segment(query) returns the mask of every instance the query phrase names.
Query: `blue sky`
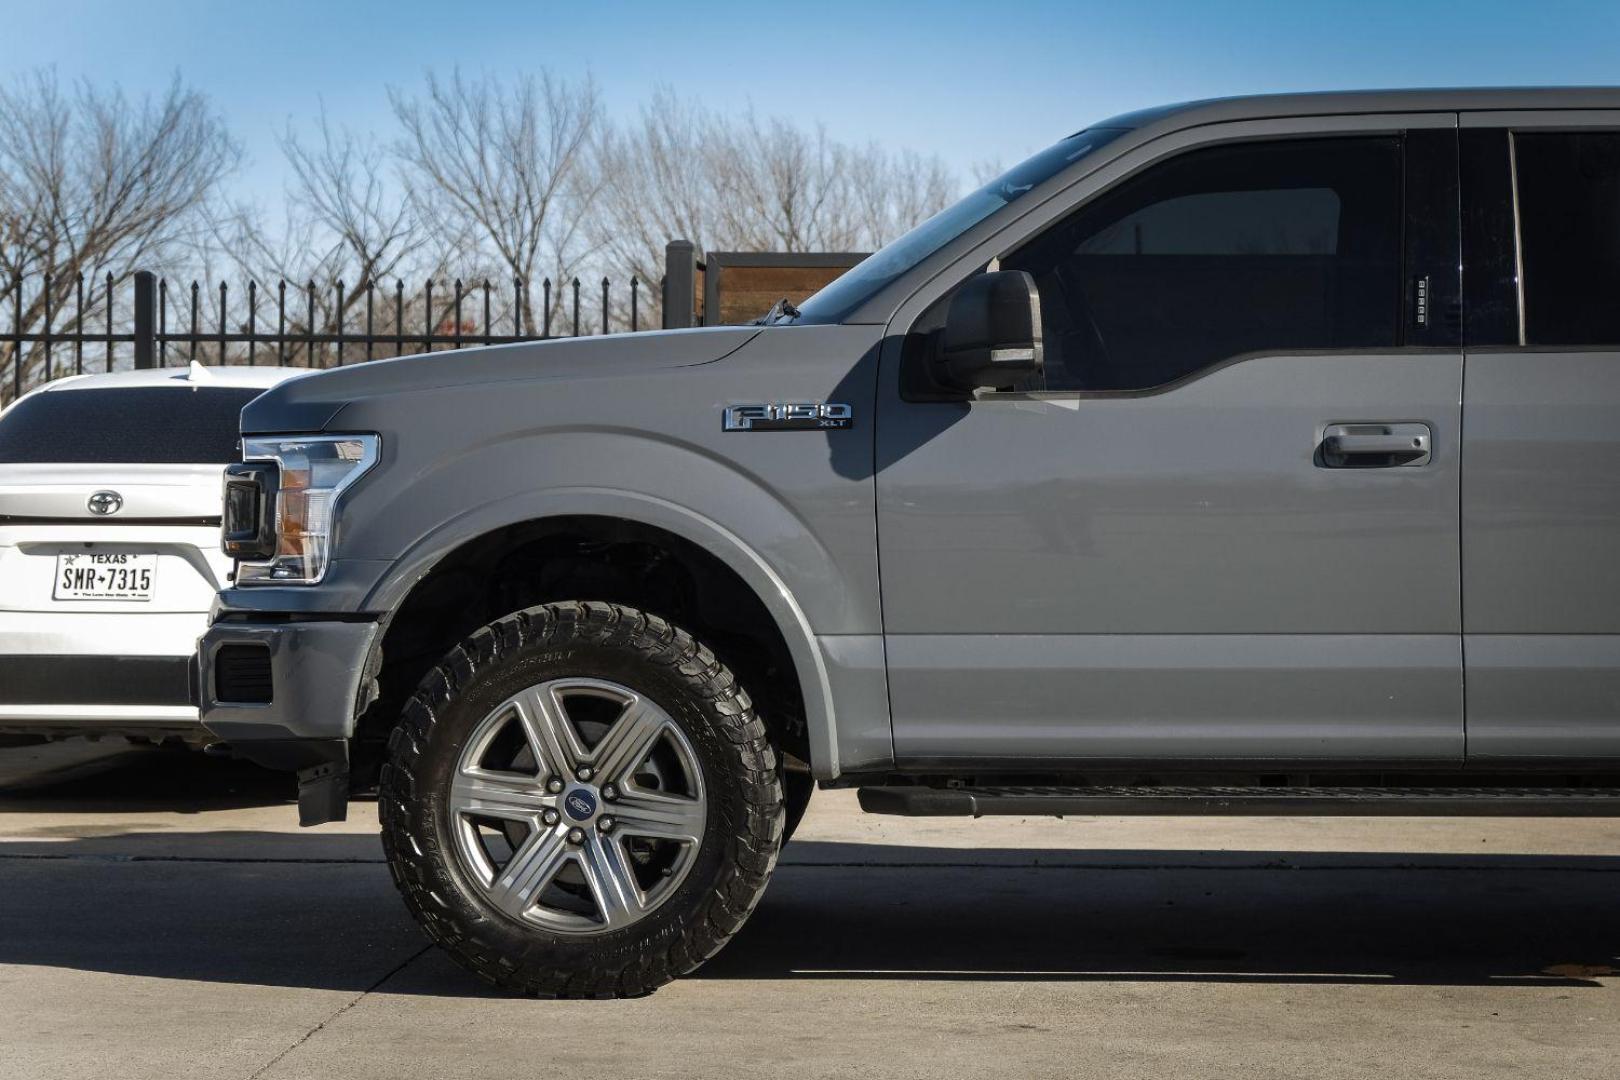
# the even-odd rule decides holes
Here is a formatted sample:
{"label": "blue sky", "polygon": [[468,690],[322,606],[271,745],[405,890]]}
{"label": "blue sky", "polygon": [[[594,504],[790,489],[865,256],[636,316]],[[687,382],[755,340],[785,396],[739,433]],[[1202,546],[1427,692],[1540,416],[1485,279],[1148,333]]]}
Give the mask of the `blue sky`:
{"label": "blue sky", "polygon": [[390,131],[385,87],[416,85],[427,68],[508,76],[538,67],[597,78],[611,113],[629,117],[660,83],[719,109],[743,108],[822,122],[833,136],[937,153],[962,173],[986,159],[1010,163],[1088,122],[1130,109],[1187,98],[1284,90],[1385,86],[1620,83],[1620,3],[1395,2],[1055,3],[1038,0],[933,4],[830,0],[807,3],[616,3],[611,1],[442,3],[284,0],[269,4],[160,0],[101,2],[0,0],[0,75],[49,64],[65,77],[88,76],[138,93],[161,88],[175,71],[210,95],[251,156],[237,189],[258,197],[279,193],[283,174],[274,136],[288,124],[305,125],[324,99],[332,118],[361,130]]}

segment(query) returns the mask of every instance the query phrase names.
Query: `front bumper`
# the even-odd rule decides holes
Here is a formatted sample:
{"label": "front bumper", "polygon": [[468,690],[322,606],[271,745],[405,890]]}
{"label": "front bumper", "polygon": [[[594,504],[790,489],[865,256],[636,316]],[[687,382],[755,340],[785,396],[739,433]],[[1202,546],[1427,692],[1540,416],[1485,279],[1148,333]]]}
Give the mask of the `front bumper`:
{"label": "front bumper", "polygon": [[207,623],[204,612],[0,611],[0,733],[180,735],[193,740],[203,735],[193,701],[191,668],[197,635]]}
{"label": "front bumper", "polygon": [[345,819],[348,793],[348,747],[358,713],[369,702],[376,661],[374,648],[380,628],[376,621],[343,619],[289,621],[262,619],[217,621],[199,642],[196,692],[203,725],[240,756],[267,767],[298,772],[300,824],[306,826]]}
{"label": "front bumper", "polygon": [[[345,740],[353,733],[356,717],[373,675],[368,671],[380,626],[373,620],[230,620],[215,622],[199,642],[197,695],[203,726],[245,756],[278,768],[305,768],[296,744]],[[264,665],[268,679],[243,676],[244,665]]]}
{"label": "front bumper", "polygon": [[192,656],[0,654],[0,733],[174,735],[194,739],[201,736],[196,708],[191,703]]}

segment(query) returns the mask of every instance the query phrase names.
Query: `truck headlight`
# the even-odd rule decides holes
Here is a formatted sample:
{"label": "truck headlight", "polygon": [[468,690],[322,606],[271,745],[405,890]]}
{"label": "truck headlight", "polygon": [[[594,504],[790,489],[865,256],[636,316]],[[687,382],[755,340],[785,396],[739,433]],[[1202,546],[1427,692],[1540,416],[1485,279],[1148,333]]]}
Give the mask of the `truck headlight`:
{"label": "truck headlight", "polygon": [[[239,558],[237,584],[315,584],[321,580],[331,560],[338,501],[344,492],[378,461],[379,437],[370,434],[246,437],[242,446],[245,466],[227,472],[224,531],[224,549]],[[256,512],[273,517],[273,529],[248,519]],[[256,534],[264,538],[263,551],[246,538]],[[274,469],[254,467],[254,463],[274,463]],[[245,489],[253,484],[262,489],[256,494]]]}

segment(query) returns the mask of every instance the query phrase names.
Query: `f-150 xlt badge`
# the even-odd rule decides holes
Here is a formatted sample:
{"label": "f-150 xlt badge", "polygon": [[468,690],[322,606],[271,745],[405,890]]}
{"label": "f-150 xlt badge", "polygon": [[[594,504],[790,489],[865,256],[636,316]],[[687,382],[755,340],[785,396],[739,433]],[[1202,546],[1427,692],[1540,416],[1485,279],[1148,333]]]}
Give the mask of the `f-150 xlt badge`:
{"label": "f-150 xlt badge", "polygon": [[727,407],[724,411],[723,430],[730,431],[844,430],[853,427],[852,409],[848,404],[813,402],[796,403],[740,404]]}

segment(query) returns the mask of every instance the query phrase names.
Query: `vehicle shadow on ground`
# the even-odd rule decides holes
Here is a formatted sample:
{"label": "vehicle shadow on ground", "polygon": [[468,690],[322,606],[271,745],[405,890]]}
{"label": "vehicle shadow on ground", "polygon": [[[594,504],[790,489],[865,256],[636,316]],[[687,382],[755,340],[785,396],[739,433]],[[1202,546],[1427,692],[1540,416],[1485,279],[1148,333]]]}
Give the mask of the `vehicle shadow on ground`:
{"label": "vehicle shadow on ground", "polygon": [[270,771],[243,761],[215,758],[196,750],[135,746],[116,739],[95,743],[76,739],[36,746],[0,749],[0,813],[12,812],[60,814],[166,812],[191,813],[281,805],[296,799],[296,783],[290,774]]}
{"label": "vehicle shadow on ground", "polygon": [[[1193,982],[1591,986],[1620,969],[1620,856],[988,848],[964,849],[804,840],[788,845],[766,897],[736,940],[698,973],[702,979]],[[157,829],[140,812],[274,806],[291,799],[288,777],[240,764],[156,751],[84,762],[0,778],[0,812],[13,815],[0,841],[0,962],[161,978],[328,989],[465,996],[492,992],[436,955],[406,966],[426,945],[393,888],[373,832]],[[128,812],[127,824],[29,823],[29,815]]]}
{"label": "vehicle shadow on ground", "polygon": [[[1600,975],[1620,973],[1620,858],[1167,851],[1155,852],[925,849],[803,840],[791,845],[765,899],[737,939],[698,974],[703,979],[788,980],[886,979],[962,981],[1264,982],[1288,984],[1597,985]],[[220,832],[125,834],[113,854],[106,838],[0,841],[0,962],[174,979],[351,990],[461,996],[488,993],[476,980],[436,957],[399,971],[426,943],[403,909],[371,834]]]}
{"label": "vehicle shadow on ground", "polygon": [[1584,981],[1620,973],[1620,928],[1612,917],[1620,898],[1620,858],[1596,856],[1381,854],[1326,852],[898,849],[917,862],[900,868],[877,865],[886,852],[871,845],[806,843],[789,848],[788,859],[817,862],[818,866],[785,865],[761,908],[730,947],[701,972],[705,977],[834,979],[886,977],[951,981],[1132,981],[1499,985]]}

